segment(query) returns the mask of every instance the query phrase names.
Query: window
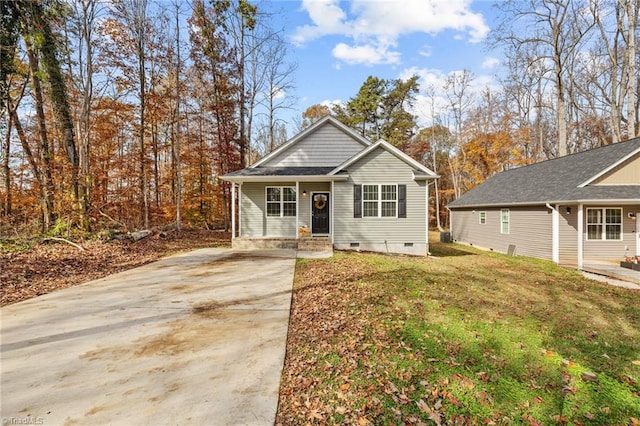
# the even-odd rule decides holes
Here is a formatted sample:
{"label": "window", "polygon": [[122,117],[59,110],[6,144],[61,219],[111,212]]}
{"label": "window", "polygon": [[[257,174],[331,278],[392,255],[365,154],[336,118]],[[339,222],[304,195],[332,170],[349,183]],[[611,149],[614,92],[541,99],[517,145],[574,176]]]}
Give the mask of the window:
{"label": "window", "polygon": [[502,209],[501,212],[501,234],[509,234],[510,223],[509,213],[509,209]]}
{"label": "window", "polygon": [[587,208],[587,240],[622,240],[622,208]]}
{"label": "window", "polygon": [[296,194],[295,187],[266,187],[266,209],[268,217],[296,217]]}
{"label": "window", "polygon": [[486,224],[486,213],[485,211],[481,211],[480,213],[479,211],[479,224]]}
{"label": "window", "polygon": [[363,217],[397,217],[398,197],[398,185],[363,185],[362,188]]}

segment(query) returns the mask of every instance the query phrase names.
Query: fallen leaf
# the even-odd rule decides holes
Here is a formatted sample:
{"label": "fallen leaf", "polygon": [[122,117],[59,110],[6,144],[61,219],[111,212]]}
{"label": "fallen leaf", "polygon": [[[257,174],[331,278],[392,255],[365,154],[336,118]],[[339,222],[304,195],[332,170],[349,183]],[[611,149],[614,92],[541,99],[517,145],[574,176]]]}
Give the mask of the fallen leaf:
{"label": "fallen leaf", "polygon": [[432,411],[424,400],[420,399],[420,400],[416,402],[417,405],[420,411],[424,413],[428,413]]}

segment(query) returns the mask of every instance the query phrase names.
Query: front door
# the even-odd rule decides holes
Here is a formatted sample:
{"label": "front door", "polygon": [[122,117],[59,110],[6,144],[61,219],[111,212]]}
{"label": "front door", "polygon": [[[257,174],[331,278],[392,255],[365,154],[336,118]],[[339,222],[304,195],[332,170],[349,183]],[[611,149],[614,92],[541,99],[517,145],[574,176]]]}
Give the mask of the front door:
{"label": "front door", "polygon": [[329,213],[329,193],[313,193],[311,203],[312,201],[312,234],[329,234],[330,225],[329,227],[330,220]]}

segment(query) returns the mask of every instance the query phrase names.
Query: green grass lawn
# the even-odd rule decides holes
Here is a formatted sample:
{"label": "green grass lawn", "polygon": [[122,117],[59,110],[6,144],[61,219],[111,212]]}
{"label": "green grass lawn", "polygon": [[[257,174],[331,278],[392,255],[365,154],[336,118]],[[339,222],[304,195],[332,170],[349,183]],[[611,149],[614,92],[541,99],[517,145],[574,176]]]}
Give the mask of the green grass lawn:
{"label": "green grass lawn", "polygon": [[626,425],[639,423],[640,405],[640,293],[584,279],[579,272],[559,268],[549,261],[484,252],[466,246],[434,243],[430,247],[436,259],[338,252],[330,260],[298,260],[287,353],[281,388],[277,423],[285,425],[312,424],[525,424]]}

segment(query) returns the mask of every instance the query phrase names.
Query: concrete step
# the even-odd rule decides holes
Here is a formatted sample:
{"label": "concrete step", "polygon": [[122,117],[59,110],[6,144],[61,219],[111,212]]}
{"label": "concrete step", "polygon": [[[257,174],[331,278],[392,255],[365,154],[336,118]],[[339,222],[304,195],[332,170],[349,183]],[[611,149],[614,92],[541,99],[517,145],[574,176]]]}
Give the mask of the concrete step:
{"label": "concrete step", "polygon": [[303,238],[298,241],[298,250],[305,251],[332,251],[333,247],[330,238],[324,237],[316,237],[314,238]]}

